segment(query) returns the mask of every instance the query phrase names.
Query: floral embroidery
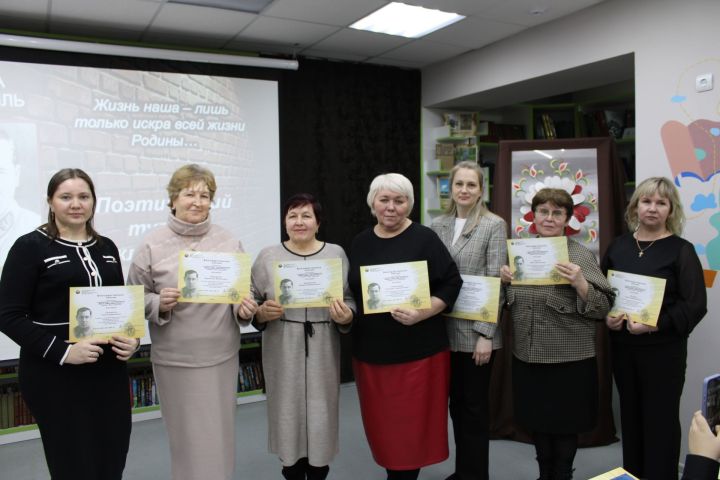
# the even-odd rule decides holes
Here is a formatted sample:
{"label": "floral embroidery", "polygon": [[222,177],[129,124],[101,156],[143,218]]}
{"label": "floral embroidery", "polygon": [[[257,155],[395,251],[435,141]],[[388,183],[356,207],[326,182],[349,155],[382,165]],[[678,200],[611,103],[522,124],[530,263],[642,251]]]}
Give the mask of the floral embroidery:
{"label": "floral embroidery", "polygon": [[583,243],[594,243],[598,241],[598,226],[596,221],[588,222],[587,218],[593,211],[597,211],[597,197],[591,192],[586,192],[586,187],[590,185],[591,180],[581,169],[573,170],[569,162],[551,158],[548,164],[554,175],[539,177],[545,173],[536,163],[523,168],[520,173],[520,178],[512,184],[514,196],[521,198],[520,217],[515,220],[514,232],[519,237],[529,237],[537,234],[534,222],[534,214],[531,209],[532,200],[537,192],[545,188],[555,188],[562,189],[570,194],[574,202],[573,215],[568,224],[565,232],[567,236],[579,236]]}

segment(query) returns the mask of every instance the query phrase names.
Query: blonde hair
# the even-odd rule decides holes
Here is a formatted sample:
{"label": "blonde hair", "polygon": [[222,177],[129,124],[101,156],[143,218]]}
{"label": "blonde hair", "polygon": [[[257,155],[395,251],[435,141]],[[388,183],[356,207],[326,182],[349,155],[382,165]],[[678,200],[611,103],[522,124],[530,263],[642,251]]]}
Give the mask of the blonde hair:
{"label": "blonde hair", "polygon": [[398,173],[389,173],[376,176],[371,183],[367,198],[367,203],[371,210],[371,212],[375,217],[375,212],[373,207],[373,203],[378,193],[382,190],[387,190],[404,195],[408,201],[408,211],[406,215],[409,216],[414,204],[413,186],[409,179]]}
{"label": "blonde hair", "polygon": [[168,206],[172,208],[173,203],[177,198],[181,190],[197,183],[204,183],[208,188],[210,195],[210,200],[213,200],[217,188],[215,178],[213,174],[210,170],[195,164],[190,164],[178,168],[173,174],[167,186],[167,190],[169,197],[169,201]]}
{"label": "blonde hair", "polygon": [[636,188],[632,195],[626,210],[625,217],[626,222],[629,228],[634,231],[639,227],[639,221],[637,213],[639,201],[643,197],[648,197],[652,196],[656,193],[661,197],[667,199],[670,204],[670,211],[666,221],[666,228],[675,235],[681,235],[685,224],[685,217],[683,207],[679,197],[679,193],[672,181],[665,177],[650,177],[641,182]]}
{"label": "blonde hair", "polygon": [[452,195],[452,188],[455,176],[460,169],[469,169],[477,174],[480,190],[480,196],[477,202],[468,213],[466,223],[463,232],[471,231],[479,222],[481,217],[490,213],[483,200],[484,186],[484,174],[481,166],[475,162],[469,161],[462,161],[454,166],[451,170],[449,178],[450,196],[450,201],[445,212],[448,216],[457,217],[457,206]]}

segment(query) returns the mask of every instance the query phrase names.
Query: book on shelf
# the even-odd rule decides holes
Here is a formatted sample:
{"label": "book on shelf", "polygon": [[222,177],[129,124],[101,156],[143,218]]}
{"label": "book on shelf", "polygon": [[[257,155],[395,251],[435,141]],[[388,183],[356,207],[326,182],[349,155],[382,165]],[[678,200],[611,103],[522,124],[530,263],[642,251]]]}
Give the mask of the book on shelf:
{"label": "book on shelf", "polygon": [[437,177],[437,188],[438,196],[441,198],[450,196],[450,189],[449,176],[444,175]]}
{"label": "book on shelf", "polygon": [[455,148],[455,164],[459,163],[463,161],[471,161],[477,164],[478,158],[478,147],[475,145],[457,145]]}
{"label": "book on shelf", "polygon": [[259,361],[241,363],[238,374],[238,385],[237,392],[244,392],[262,389],[264,388],[264,379],[262,373],[262,368]]}
{"label": "book on shelf", "polygon": [[622,138],[622,134],[625,127],[625,112],[621,111],[613,110],[604,110],[605,122],[609,135],[617,139]]}
{"label": "book on shelf", "polygon": [[543,127],[543,138],[548,139],[553,139],[557,138],[557,135],[555,127],[554,121],[551,116],[547,113],[541,115]]}
{"label": "book on shelf", "polygon": [[503,140],[525,139],[525,129],[523,125],[507,124],[501,124],[490,121],[478,121],[477,138],[477,142],[483,142],[494,143]]}
{"label": "book on shelf", "polygon": [[151,370],[147,369],[143,369],[131,373],[130,378],[130,386],[132,394],[131,404],[133,408],[138,408],[157,405],[160,405],[155,382],[154,377]]}
{"label": "book on shelf", "polygon": [[447,170],[451,169],[454,164],[455,154],[455,147],[453,144],[443,143],[436,143],[435,154],[437,159],[439,163],[439,168],[442,170]]}
{"label": "book on shelf", "polygon": [[596,137],[604,137],[611,136],[617,139],[633,137],[635,124],[634,117],[634,110],[630,108],[626,109],[620,108],[610,108],[606,109],[601,109],[586,113],[583,116],[584,127],[582,132],[585,136]]}
{"label": "book on shelf", "polygon": [[447,112],[443,114],[444,124],[450,128],[450,136],[475,136],[477,129],[476,117],[478,116],[473,112]]}
{"label": "book on shelf", "polygon": [[33,423],[35,422],[16,385],[9,385],[0,387],[0,430],[6,429]]}

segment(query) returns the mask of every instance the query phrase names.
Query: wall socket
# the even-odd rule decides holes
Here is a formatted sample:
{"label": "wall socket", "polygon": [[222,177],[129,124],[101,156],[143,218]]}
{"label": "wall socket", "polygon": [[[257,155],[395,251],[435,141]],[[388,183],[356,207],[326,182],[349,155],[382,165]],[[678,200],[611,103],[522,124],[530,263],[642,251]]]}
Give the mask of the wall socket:
{"label": "wall socket", "polygon": [[708,91],[713,89],[713,73],[707,73],[705,74],[701,74],[696,77],[696,91],[701,92]]}

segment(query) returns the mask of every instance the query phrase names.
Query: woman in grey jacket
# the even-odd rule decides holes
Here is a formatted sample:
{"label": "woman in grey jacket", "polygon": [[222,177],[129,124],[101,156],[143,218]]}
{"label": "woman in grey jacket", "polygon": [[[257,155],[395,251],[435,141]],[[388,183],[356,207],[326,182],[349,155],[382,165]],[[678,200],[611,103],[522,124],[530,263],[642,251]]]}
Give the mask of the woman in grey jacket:
{"label": "woman in grey jacket", "polygon": [[[450,316],[446,319],[451,352],[451,379],[449,408],[452,421],[456,448],[455,473],[448,478],[456,480],[476,479],[483,480],[488,478],[489,423],[489,386],[493,358],[492,351],[501,347],[502,341],[498,324],[454,318]],[[483,203],[483,172],[479,165],[473,162],[466,161],[455,165],[450,174],[451,200],[446,214],[433,221],[432,227],[449,251],[461,274],[480,276],[499,276],[500,267],[506,263],[507,254],[506,233],[507,229],[505,221],[488,210]]]}

